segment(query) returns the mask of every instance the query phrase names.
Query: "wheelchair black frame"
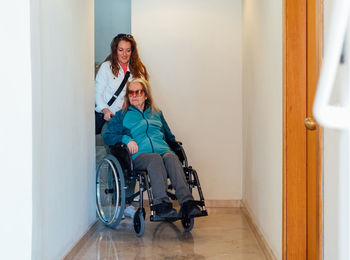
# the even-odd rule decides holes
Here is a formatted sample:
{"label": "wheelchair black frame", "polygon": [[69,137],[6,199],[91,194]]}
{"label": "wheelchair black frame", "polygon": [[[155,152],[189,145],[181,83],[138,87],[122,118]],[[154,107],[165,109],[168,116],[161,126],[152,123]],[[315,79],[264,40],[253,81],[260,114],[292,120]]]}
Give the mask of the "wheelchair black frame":
{"label": "wheelchair black frame", "polygon": [[[181,220],[186,231],[190,231],[193,226],[193,219],[187,219],[180,214],[180,212],[176,218],[169,218],[161,217],[155,214],[153,195],[151,191],[151,184],[146,170],[134,170],[131,156],[126,145],[122,143],[119,143],[111,147],[111,153],[120,164],[121,166],[125,181],[125,185],[124,190],[127,186],[127,182],[134,180],[139,183],[139,190],[130,196],[125,198],[125,204],[131,204],[135,198],[139,196],[139,208],[135,215],[137,214],[139,210],[142,210],[143,218],[145,218],[145,212],[144,208],[143,193],[146,191],[148,195],[150,210],[151,210],[150,221],[166,221],[171,222]],[[199,198],[199,200],[195,200],[196,205],[200,206],[202,215],[199,217],[208,215],[205,205],[204,197],[202,191],[197,172],[190,166],[188,166],[188,161],[181,142],[174,142],[168,143],[171,148],[175,152],[183,166],[183,170],[191,193],[193,188],[197,187]],[[176,200],[176,195],[168,190],[172,190],[172,185],[169,184],[167,194],[172,200]],[[187,225],[191,225],[188,228]],[[135,221],[134,226],[135,228]]]}

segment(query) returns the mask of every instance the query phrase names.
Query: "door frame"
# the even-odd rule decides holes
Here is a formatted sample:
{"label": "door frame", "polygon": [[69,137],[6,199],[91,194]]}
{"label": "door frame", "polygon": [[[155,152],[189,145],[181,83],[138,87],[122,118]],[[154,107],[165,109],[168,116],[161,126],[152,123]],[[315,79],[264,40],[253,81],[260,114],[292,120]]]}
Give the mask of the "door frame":
{"label": "door frame", "polygon": [[322,259],[322,130],[318,125],[315,131],[306,130],[303,119],[312,116],[312,108],[322,57],[322,0],[284,0],[283,15],[283,117],[283,249],[283,260],[302,259]]}

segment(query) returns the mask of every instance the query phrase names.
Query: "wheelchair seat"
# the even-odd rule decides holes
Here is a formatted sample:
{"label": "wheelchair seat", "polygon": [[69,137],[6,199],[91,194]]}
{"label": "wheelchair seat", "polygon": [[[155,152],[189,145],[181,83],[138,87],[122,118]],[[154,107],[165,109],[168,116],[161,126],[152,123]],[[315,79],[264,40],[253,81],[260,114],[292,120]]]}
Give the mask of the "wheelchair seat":
{"label": "wheelchair seat", "polygon": [[[131,156],[126,145],[122,143],[118,143],[110,147],[110,154],[107,154],[98,166],[96,176],[96,205],[97,211],[100,221],[109,227],[114,228],[120,223],[124,210],[125,204],[130,204],[137,197],[139,197],[139,207],[134,216],[134,229],[137,236],[142,236],[144,232],[145,210],[143,206],[143,193],[147,191],[151,212],[150,221],[168,221],[172,222],[177,220],[181,220],[184,230],[188,232],[192,230],[194,223],[194,219],[183,217],[181,213],[175,218],[167,218],[156,216],[153,200],[150,181],[146,170],[134,170]],[[191,166],[188,166],[187,158],[181,142],[176,141],[174,142],[168,142],[169,147],[175,152],[183,166],[183,170],[191,192],[196,187],[200,199],[194,202],[201,208],[201,216],[207,216],[208,214],[206,209],[203,195],[197,173]],[[128,197],[125,192],[132,181],[138,181],[139,190]],[[170,183],[167,194],[172,200],[176,200],[176,196],[172,191],[172,186]]]}

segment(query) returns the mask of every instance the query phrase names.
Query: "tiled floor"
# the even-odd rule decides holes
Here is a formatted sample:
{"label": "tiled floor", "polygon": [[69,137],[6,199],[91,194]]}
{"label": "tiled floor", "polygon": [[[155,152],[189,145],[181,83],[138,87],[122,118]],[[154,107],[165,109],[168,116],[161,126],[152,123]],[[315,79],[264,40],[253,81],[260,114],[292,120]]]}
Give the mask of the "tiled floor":
{"label": "tiled floor", "polygon": [[110,229],[99,223],[76,252],[66,260],[127,259],[211,259],[253,260],[266,259],[247,221],[245,216],[240,208],[208,208],[209,217],[195,218],[195,224],[193,230],[189,233],[184,232],[181,223],[178,221],[174,223],[150,222],[147,213],[145,227],[145,234],[139,238],[134,234],[132,219],[125,219],[114,229]]}

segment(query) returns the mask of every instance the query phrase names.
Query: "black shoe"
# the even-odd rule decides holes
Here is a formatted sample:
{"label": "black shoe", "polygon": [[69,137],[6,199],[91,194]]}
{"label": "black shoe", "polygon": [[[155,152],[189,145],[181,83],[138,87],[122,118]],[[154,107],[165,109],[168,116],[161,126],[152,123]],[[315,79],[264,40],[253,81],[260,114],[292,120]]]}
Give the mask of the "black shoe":
{"label": "black shoe", "polygon": [[202,216],[202,212],[201,211],[194,201],[195,200],[191,200],[184,202],[181,208],[182,213],[182,217],[187,218],[192,218]]}
{"label": "black shoe", "polygon": [[168,202],[163,202],[155,205],[154,206],[156,213],[157,216],[165,218],[176,218],[177,216],[177,211],[172,207],[172,203]]}

